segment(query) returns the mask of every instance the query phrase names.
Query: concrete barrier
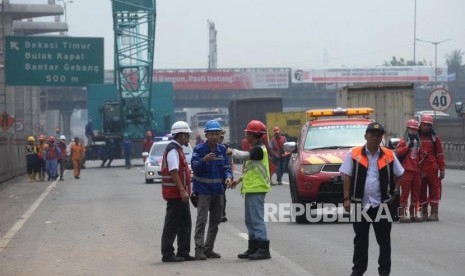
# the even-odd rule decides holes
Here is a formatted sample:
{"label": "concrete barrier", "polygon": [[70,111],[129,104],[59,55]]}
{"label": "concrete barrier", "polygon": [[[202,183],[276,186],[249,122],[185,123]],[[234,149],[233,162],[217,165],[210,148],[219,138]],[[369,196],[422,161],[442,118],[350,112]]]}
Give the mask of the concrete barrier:
{"label": "concrete barrier", "polygon": [[446,168],[455,169],[465,169],[465,142],[459,143],[447,142],[443,142],[442,144],[446,162]]}
{"label": "concrete barrier", "polygon": [[14,135],[6,133],[2,133],[4,134],[0,134],[0,184],[6,181],[26,173],[26,162],[25,147],[26,143],[24,139],[20,139]]}

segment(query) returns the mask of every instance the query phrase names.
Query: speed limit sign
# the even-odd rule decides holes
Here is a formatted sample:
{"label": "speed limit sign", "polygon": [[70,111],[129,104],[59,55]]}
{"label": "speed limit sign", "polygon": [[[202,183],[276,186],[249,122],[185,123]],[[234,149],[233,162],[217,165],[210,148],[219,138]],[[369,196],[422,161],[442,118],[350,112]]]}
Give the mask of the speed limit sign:
{"label": "speed limit sign", "polygon": [[429,103],[432,109],[438,111],[443,111],[448,110],[450,106],[452,101],[451,96],[448,90],[444,89],[440,88],[442,89],[437,89],[432,91],[430,94],[429,99]]}

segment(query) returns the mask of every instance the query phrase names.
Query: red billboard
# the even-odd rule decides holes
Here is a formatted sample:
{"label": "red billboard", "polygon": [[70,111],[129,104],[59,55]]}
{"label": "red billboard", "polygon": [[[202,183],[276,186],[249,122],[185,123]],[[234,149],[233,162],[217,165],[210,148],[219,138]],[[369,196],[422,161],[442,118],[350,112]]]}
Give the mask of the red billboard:
{"label": "red billboard", "polygon": [[211,71],[207,70],[156,70],[154,73],[154,82],[173,82],[173,90],[234,90],[257,89],[285,89],[289,87],[289,69],[258,69],[250,71],[246,70],[229,70],[228,69]]}

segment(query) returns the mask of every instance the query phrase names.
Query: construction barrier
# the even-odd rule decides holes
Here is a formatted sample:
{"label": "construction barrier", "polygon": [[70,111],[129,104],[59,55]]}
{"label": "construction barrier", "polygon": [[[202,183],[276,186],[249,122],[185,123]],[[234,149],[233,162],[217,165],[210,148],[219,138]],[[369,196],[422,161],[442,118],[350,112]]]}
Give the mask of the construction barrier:
{"label": "construction barrier", "polygon": [[23,138],[19,139],[15,136],[7,133],[2,133],[4,134],[0,134],[0,184],[6,181],[26,173],[26,153],[25,148],[26,142]]}

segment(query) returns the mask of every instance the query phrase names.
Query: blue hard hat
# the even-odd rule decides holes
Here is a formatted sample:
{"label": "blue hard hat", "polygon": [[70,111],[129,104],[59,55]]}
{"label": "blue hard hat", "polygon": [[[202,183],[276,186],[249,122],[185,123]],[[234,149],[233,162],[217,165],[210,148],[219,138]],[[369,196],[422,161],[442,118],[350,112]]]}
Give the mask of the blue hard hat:
{"label": "blue hard hat", "polygon": [[205,126],[205,132],[212,131],[221,131],[222,129],[222,128],[219,122],[215,120],[211,120],[207,122]]}

